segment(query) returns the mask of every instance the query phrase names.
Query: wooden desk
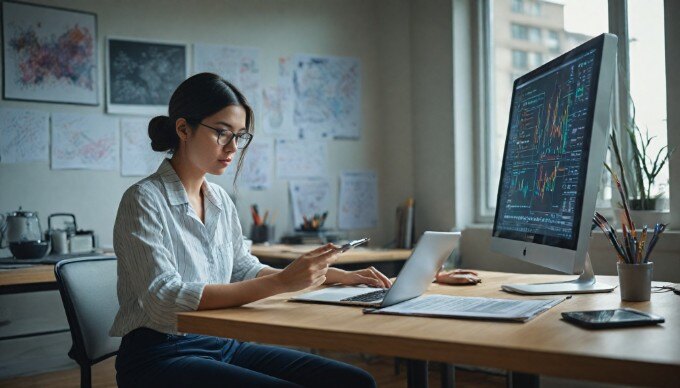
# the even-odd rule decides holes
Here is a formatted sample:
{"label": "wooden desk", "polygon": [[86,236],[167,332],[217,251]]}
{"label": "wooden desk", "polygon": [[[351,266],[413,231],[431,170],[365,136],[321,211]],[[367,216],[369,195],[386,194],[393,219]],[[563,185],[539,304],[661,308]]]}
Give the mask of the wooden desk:
{"label": "wooden desk", "polygon": [[35,265],[24,268],[8,269],[0,269],[0,294],[4,294],[26,292],[36,291],[55,290],[57,289],[56,279],[54,273],[54,265]]}
{"label": "wooden desk", "polygon": [[[358,247],[350,250],[340,255],[334,265],[346,269],[351,270],[363,268],[371,264],[391,278],[396,276],[406,260],[411,255],[411,250],[407,249],[374,249]],[[262,263],[270,265],[274,267],[283,268],[289,263],[303,254],[319,247],[319,245],[290,245],[280,244],[268,245],[254,244],[251,249],[251,253],[260,259]]]}
{"label": "wooden desk", "polygon": [[[473,320],[363,315],[360,308],[353,307],[285,302],[292,294],[283,294],[238,308],[178,314],[178,331],[236,338],[241,340],[351,352],[358,352],[432,361],[499,368],[523,373],[625,384],[679,386],[680,382],[680,297],[672,293],[653,293],[651,302],[630,303],[621,302],[619,291],[603,294],[576,295],[526,323],[507,323]],[[667,322],[660,326],[593,331],[585,330],[562,321],[560,313],[566,311],[604,309],[630,307],[664,316]],[[465,296],[477,296],[519,299],[524,297],[500,292],[500,284],[515,282],[537,282],[565,280],[573,277],[556,275],[528,275],[481,272],[484,283],[470,287],[453,287],[433,284],[429,292]],[[597,277],[612,284],[618,283],[617,277]]]}

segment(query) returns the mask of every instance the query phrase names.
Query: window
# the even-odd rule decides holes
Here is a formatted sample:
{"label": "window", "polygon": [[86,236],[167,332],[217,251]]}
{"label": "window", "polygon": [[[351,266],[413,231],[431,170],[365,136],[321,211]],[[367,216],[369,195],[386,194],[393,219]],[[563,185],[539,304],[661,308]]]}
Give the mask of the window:
{"label": "window", "polygon": [[[630,71],[629,89],[635,105],[636,120],[641,129],[649,128],[650,136],[656,136],[650,149],[651,154],[667,144],[665,73],[665,56],[663,0],[628,0],[623,8],[621,0],[547,0],[543,1],[485,0],[479,9],[483,12],[482,60],[487,70],[480,73],[485,78],[479,85],[485,85],[484,102],[481,106],[485,131],[480,131],[478,163],[480,170],[479,191],[476,217],[478,222],[487,222],[493,219],[512,90],[512,83],[519,75],[548,61],[602,33],[609,31],[623,38],[627,26],[630,64],[624,61],[618,65]],[[668,166],[660,173],[652,192],[668,196]],[[608,204],[612,194],[608,177],[604,176],[598,205]],[[502,24],[521,25],[527,27],[527,39],[507,39],[507,32],[518,33],[515,27],[508,28]],[[609,26],[609,12],[623,22]]]}
{"label": "window", "polygon": [[528,53],[524,51],[518,50],[512,50],[512,67],[516,69],[526,69],[528,66]]}
{"label": "window", "polygon": [[[635,120],[644,135],[647,130],[653,139],[649,146],[648,154],[656,156],[660,149],[667,144],[667,130],[666,119],[667,115],[665,53],[663,0],[628,0],[629,62],[630,93],[635,110]],[[657,204],[657,208],[668,208],[669,180],[669,171],[667,163],[661,170],[650,191],[652,196],[660,196],[665,199],[662,204]]]}
{"label": "window", "polygon": [[551,53],[558,53],[560,50],[560,35],[557,31],[551,30],[549,31],[548,32],[548,36],[546,40],[545,44]]}
{"label": "window", "polygon": [[528,30],[529,41],[534,42],[540,42],[541,40],[541,29],[536,27],[529,27]]}
{"label": "window", "polygon": [[528,27],[512,23],[514,24],[511,24],[511,34],[513,39],[520,40],[528,40],[529,38],[529,32]]}

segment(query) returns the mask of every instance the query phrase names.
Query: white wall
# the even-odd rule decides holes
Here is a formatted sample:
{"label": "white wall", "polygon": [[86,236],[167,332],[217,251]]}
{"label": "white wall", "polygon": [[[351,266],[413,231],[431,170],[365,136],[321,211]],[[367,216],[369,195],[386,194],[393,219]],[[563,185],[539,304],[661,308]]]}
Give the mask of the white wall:
{"label": "white wall", "polygon": [[[410,65],[410,15],[407,1],[324,0],[176,1],[132,1],[42,0],[37,3],[93,12],[98,15],[99,90],[101,105],[97,107],[11,101],[0,101],[3,107],[29,108],[57,112],[103,113],[104,107],[105,37],[112,36],[185,42],[202,42],[257,47],[261,49],[262,86],[276,85],[278,57],[298,53],[358,57],[362,63],[362,137],[360,141],[334,140],[329,143],[330,170],[328,175],[333,189],[332,204],[338,204],[339,172],[354,169],[373,169],[379,173],[380,227],[374,230],[354,231],[347,236],[371,235],[377,246],[389,242],[394,232],[394,208],[409,195],[413,195],[413,150],[411,146]],[[49,213],[72,212],[77,216],[79,228],[96,230],[102,246],[112,245],[112,227],[120,198],[124,190],[140,178],[121,177],[119,172],[67,171],[52,171],[46,163],[0,165],[0,212],[15,210],[19,207],[39,212],[44,229]],[[262,209],[279,209],[276,227],[278,236],[292,229],[286,180],[275,179],[271,189],[264,191],[251,191],[241,186],[237,203],[244,228],[251,226],[247,208],[252,203],[258,203]],[[226,187],[231,186],[226,177],[208,177]],[[329,215],[330,226],[337,226],[335,208]]]}

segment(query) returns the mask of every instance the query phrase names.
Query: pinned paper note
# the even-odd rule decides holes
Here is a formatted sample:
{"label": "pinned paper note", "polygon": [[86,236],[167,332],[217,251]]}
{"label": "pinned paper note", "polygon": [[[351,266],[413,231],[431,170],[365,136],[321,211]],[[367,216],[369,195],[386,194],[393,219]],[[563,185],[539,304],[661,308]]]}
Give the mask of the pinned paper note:
{"label": "pinned paper note", "polygon": [[374,228],[378,226],[378,201],[377,176],[375,172],[369,171],[359,171],[355,172],[342,172],[340,179],[340,191],[338,215],[338,223],[340,229],[351,229]]}
{"label": "pinned paper note", "polygon": [[130,118],[120,120],[121,134],[121,176],[146,176],[156,171],[164,158],[166,157],[166,153],[156,152],[151,149],[151,141],[148,135],[148,119]]}
{"label": "pinned paper note", "polygon": [[[304,222],[303,215],[309,219],[317,215],[321,216],[325,213],[329,212],[331,206],[330,187],[329,181],[325,179],[320,179],[316,180],[296,181],[289,181],[289,190],[292,202],[294,227],[298,230]],[[325,227],[329,224],[326,222]]]}
{"label": "pinned paper note", "polygon": [[54,113],[52,117],[52,132],[51,165],[52,169],[79,169],[102,170],[119,170],[119,124],[118,119],[100,114],[88,114]]}
{"label": "pinned paper note", "polygon": [[[268,189],[271,185],[271,172],[273,168],[273,147],[270,141],[262,142],[252,142],[249,146],[244,160],[243,169],[239,178],[239,184],[243,184],[252,190],[261,190]],[[236,169],[229,167],[234,171]]]}
{"label": "pinned paper note", "polygon": [[326,177],[328,169],[328,158],[327,143],[323,141],[293,140],[282,139],[276,140],[276,160],[277,178],[286,179]]}
{"label": "pinned paper note", "polygon": [[0,163],[4,164],[15,163],[40,162],[45,162],[49,160],[49,113],[43,111],[22,109],[0,108]]}

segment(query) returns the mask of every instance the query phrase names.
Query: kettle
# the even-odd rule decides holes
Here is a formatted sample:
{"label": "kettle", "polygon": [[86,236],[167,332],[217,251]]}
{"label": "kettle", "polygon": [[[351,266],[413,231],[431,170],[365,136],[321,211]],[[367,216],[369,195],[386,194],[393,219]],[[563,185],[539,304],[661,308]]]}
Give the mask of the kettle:
{"label": "kettle", "polygon": [[2,215],[2,220],[0,223],[0,248],[5,248],[9,246],[10,250],[15,257],[19,259],[30,259],[43,257],[46,253],[49,247],[49,242],[41,240],[42,234],[40,224],[37,212],[31,211],[24,211],[20,206],[19,210]]}

